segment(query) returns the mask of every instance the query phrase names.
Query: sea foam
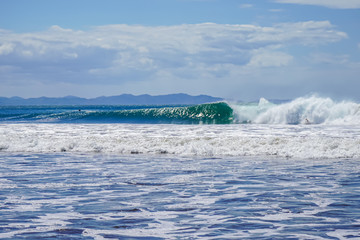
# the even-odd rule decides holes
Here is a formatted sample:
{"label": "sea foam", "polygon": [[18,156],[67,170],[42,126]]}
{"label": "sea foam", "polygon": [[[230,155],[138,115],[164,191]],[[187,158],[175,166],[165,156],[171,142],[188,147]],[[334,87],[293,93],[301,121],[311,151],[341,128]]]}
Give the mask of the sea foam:
{"label": "sea foam", "polygon": [[277,105],[270,102],[263,98],[261,98],[258,104],[231,104],[231,106],[234,110],[235,122],[244,123],[277,124],[360,124],[360,104],[349,101],[345,101],[337,102],[329,98],[325,98],[314,96],[310,96],[308,97],[304,97],[298,98],[290,102]]}
{"label": "sea foam", "polygon": [[292,158],[360,158],[360,126],[356,125],[291,125],[247,124],[209,125],[142,124],[43,124],[28,123],[24,124],[0,124],[0,152],[30,152],[34,153],[69,152],[92,153],[92,152],[122,154],[143,154],[147,155],[166,154],[172,154],[183,156],[273,156]]}

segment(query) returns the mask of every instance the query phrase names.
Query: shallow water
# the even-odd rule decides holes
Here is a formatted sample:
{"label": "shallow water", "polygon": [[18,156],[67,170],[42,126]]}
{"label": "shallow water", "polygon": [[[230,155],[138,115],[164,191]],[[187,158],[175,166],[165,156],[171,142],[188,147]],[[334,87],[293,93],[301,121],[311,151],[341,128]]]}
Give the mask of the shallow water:
{"label": "shallow water", "polygon": [[35,154],[0,153],[0,239],[196,239],[200,238],[211,239],[360,239],[360,159],[330,159],[303,160],[266,157],[223,157],[219,158],[134,155],[130,156],[118,155],[54,153]]}

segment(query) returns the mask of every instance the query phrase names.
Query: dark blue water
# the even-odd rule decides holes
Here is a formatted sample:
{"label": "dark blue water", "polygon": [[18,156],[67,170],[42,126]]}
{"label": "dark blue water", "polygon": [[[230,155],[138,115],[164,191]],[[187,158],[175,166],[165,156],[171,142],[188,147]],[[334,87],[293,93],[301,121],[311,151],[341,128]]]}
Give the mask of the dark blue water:
{"label": "dark blue water", "polygon": [[148,156],[136,155],[132,156],[79,154],[37,154],[1,153],[0,158],[0,239],[7,239],[360,239],[360,170],[359,159],[305,160],[251,157],[221,158],[190,158],[171,156]]}

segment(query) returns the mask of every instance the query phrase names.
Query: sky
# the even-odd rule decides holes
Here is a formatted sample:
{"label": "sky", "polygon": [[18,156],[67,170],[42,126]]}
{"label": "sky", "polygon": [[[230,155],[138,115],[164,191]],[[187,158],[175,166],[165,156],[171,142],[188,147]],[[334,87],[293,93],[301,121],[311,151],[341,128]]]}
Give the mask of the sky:
{"label": "sky", "polygon": [[251,101],[263,97],[269,99],[291,99],[315,93],[336,99],[360,101],[360,0],[31,0],[0,0],[0,96],[7,97],[18,96],[26,98],[43,96],[52,97],[61,97],[70,95],[89,98],[125,94],[159,94],[184,93],[195,95],[204,94],[236,100]]}

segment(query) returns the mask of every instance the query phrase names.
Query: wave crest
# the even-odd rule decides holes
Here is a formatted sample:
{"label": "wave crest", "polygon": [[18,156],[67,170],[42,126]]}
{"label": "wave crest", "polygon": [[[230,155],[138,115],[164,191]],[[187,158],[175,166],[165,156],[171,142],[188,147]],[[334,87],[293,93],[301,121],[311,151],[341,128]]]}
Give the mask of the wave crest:
{"label": "wave crest", "polygon": [[336,102],[329,98],[323,98],[315,96],[308,97],[304,97],[298,98],[290,102],[277,105],[261,98],[258,104],[248,105],[233,105],[235,118],[237,122],[243,123],[245,122],[263,124],[341,124],[356,124],[360,123],[360,104],[348,101]]}

